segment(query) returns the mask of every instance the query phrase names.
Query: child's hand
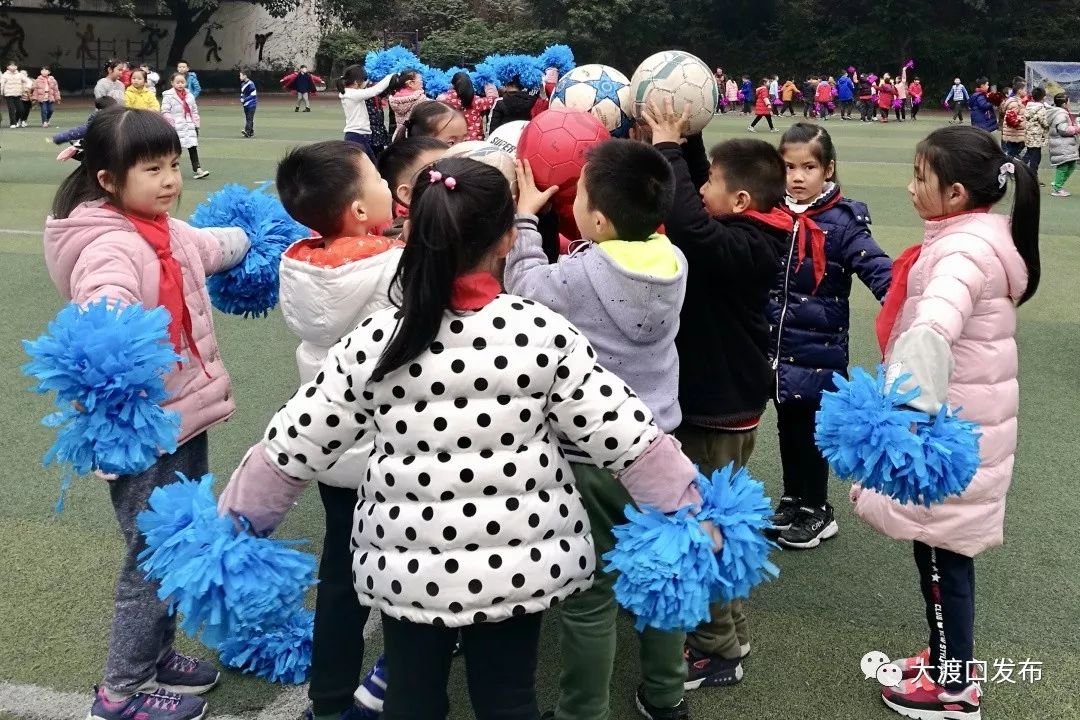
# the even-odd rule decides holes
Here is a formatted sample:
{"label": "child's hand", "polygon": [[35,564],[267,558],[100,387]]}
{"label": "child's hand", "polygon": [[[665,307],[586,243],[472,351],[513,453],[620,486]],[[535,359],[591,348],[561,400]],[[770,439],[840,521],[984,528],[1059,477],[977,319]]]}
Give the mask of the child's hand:
{"label": "child's hand", "polygon": [[856,483],[852,485],[851,489],[849,492],[849,499],[852,504],[856,504],[858,500],[861,495],[863,489],[861,485]]}
{"label": "child's hand", "polygon": [[543,191],[539,190],[536,186],[530,163],[526,161],[517,160],[516,165],[516,171],[519,194],[517,209],[518,214],[538,215],[543,208],[550,202],[552,198],[559,190],[557,184]]}
{"label": "child's hand", "polygon": [[644,112],[643,119],[652,131],[652,140],[653,144],[672,142],[679,143],[686,132],[691,111],[689,103],[684,106],[681,116],[675,113],[673,99],[667,96],[664,101],[662,111],[652,100]]}
{"label": "child's hand", "polygon": [[714,552],[719,553],[723,547],[723,536],[719,529],[710,521],[706,520],[700,522],[700,527],[712,540],[714,544]]}

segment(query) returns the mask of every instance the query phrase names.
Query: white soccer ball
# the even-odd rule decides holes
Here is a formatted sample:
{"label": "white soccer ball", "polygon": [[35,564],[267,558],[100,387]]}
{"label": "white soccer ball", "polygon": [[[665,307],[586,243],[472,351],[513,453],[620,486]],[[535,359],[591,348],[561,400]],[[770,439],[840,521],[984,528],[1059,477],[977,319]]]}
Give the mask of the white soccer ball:
{"label": "white soccer ball", "polygon": [[512,156],[516,157],[517,145],[523,131],[529,121],[512,121],[499,126],[497,129],[489,134],[487,141],[496,147]]}
{"label": "white soccer ball", "polygon": [[517,197],[518,191],[515,156],[511,155],[487,141],[466,141],[450,147],[443,157],[462,157],[472,159],[490,166],[500,171],[507,179],[510,185],[513,196]]}
{"label": "white soccer ball", "polygon": [[630,126],[630,118],[626,110],[630,104],[630,82],[624,74],[609,66],[597,64],[588,64],[573,69],[559,80],[550,99],[550,107],[554,109],[566,108],[592,113],[616,137],[627,137]]}
{"label": "white soccer ball", "polygon": [[687,103],[692,107],[687,133],[692,134],[702,131],[714,116],[718,105],[719,92],[713,71],[700,59],[683,51],[672,50],[654,54],[640,64],[630,81],[631,103],[631,112],[634,118],[641,120],[650,101],[662,108],[666,98],[672,98],[676,113],[681,113]]}

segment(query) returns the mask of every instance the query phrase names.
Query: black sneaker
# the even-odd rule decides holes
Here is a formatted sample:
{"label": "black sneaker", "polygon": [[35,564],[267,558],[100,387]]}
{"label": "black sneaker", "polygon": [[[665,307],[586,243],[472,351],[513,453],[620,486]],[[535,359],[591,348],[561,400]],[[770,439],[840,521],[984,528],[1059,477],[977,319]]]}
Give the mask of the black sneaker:
{"label": "black sneaker", "polygon": [[649,720],[689,720],[690,716],[689,709],[685,698],[681,699],[676,706],[669,708],[661,708],[651,705],[644,697],[640,686],[636,692],[635,703],[640,714]]}
{"label": "black sneaker", "polygon": [[819,508],[800,507],[797,516],[789,528],[781,532],[779,538],[779,543],[783,546],[795,549],[809,549],[817,547],[822,541],[835,537],[838,533],[838,526],[835,520],[832,506],[827,503],[823,507]]}
{"label": "black sneaker", "polygon": [[684,689],[689,691],[707,687],[721,687],[735,684],[741,681],[744,673],[740,658],[729,659],[703,653],[694,648],[687,646],[684,651],[685,658],[687,663],[687,679],[684,683]]}
{"label": "black sneaker", "polygon": [[300,110],[300,108],[298,104],[294,109],[294,112],[298,113]]}
{"label": "black sneaker", "polygon": [[791,496],[782,496],[775,511],[769,518],[772,528],[766,529],[765,534],[773,539],[777,538],[781,532],[790,528],[798,513],[800,504],[799,499]]}

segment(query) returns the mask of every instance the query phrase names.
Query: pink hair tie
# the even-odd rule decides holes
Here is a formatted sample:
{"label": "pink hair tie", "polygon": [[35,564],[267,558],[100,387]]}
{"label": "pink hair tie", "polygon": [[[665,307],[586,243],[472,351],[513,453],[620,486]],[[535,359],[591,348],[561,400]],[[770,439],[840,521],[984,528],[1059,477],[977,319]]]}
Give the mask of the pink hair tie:
{"label": "pink hair tie", "polygon": [[448,177],[443,181],[445,186],[450,190],[454,190],[456,187],[456,178],[452,177]]}
{"label": "pink hair tie", "polygon": [[438,170],[433,169],[429,171],[429,179],[431,184],[434,184],[442,180],[443,176]]}

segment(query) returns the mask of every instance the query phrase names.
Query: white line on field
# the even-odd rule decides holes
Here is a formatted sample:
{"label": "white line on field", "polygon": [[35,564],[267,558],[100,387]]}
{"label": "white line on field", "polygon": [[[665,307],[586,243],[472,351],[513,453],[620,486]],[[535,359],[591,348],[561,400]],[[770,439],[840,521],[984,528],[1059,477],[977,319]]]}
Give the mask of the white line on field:
{"label": "white line on field", "polygon": [[18,229],[0,228],[0,234],[16,235],[39,236],[43,234],[43,230],[30,230]]}

